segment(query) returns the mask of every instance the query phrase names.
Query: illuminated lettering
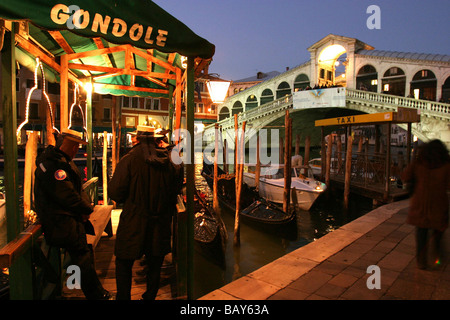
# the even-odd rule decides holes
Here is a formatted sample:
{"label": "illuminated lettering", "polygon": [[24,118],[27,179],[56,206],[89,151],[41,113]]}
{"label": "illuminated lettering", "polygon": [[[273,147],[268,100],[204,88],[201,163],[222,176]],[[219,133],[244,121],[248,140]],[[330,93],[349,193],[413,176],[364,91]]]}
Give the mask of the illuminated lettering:
{"label": "illuminated lettering", "polygon": [[156,44],[159,46],[164,47],[167,39],[168,32],[164,30],[158,30],[158,35],[156,39],[157,40]]}
{"label": "illuminated lettering", "polygon": [[[73,25],[78,29],[84,29],[88,26],[90,19],[89,20],[90,17],[89,12],[82,9],[78,10],[73,14]],[[80,21],[82,18],[82,22]]]}
{"label": "illuminated lettering", "polygon": [[114,26],[113,27],[112,34],[116,37],[120,38],[121,37],[126,33],[127,29],[127,24],[122,19],[116,18],[113,21]]}
{"label": "illuminated lettering", "polygon": [[91,30],[96,33],[108,34],[108,30],[112,19],[112,28],[110,32],[113,36],[118,38],[122,37],[128,32],[129,38],[133,41],[139,41],[143,38],[144,42],[151,45],[155,43],[155,41],[157,46],[165,47],[167,41],[168,31],[159,29],[156,35],[153,32],[154,28],[150,26],[145,26],[135,22],[129,29],[126,22],[119,18],[113,18],[109,16],[103,16],[99,13],[93,13],[79,8],[78,6],[74,5],[67,6],[63,4],[55,4],[50,12],[51,20],[55,23],[61,25],[66,24],[68,29],[87,29],[91,21],[92,14],[93,16]]}
{"label": "illuminated lettering", "polygon": [[61,25],[66,23],[69,18],[69,8],[63,4],[58,4],[53,7],[51,11],[50,16],[53,22]]}
{"label": "illuminated lettering", "polygon": [[98,28],[100,28],[100,32],[104,34],[107,34],[108,27],[111,20],[111,17],[107,16],[103,19],[103,18],[100,14],[96,13],[93,20],[92,29],[93,32],[97,32],[98,30]]}
{"label": "illuminated lettering", "polygon": [[147,29],[145,38],[144,39],[145,42],[149,44],[153,44],[154,42],[155,41],[151,40],[151,36],[152,34],[153,28],[149,26]]}
{"label": "illuminated lettering", "polygon": [[143,26],[139,24],[135,24],[130,28],[129,35],[130,39],[134,41],[137,41],[142,37],[143,33]]}

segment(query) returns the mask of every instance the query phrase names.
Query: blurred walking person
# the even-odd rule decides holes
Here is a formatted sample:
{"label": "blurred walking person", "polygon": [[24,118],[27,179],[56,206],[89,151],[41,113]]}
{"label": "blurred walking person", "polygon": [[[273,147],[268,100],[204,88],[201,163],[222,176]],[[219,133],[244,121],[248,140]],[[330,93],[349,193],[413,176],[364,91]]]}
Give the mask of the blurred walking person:
{"label": "blurred walking person", "polygon": [[449,153],[445,145],[439,140],[433,140],[420,147],[417,156],[402,174],[403,181],[411,185],[413,189],[410,201],[410,206],[408,214],[407,222],[412,225],[416,226],[416,255],[418,268],[423,269],[427,269],[427,259],[429,248],[433,250],[434,260],[434,265],[440,264],[440,256],[442,251],[441,244],[442,235],[448,226],[449,216],[449,200],[446,192],[450,189],[450,158]]}

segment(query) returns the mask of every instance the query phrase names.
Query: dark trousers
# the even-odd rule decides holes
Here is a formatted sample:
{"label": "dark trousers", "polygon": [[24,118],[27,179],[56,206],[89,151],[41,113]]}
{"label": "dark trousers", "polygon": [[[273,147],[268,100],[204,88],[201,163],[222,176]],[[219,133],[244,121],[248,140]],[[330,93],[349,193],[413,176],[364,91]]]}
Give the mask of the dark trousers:
{"label": "dark trousers", "polygon": [[[116,272],[117,300],[131,300],[132,274],[132,267],[135,260],[132,260],[116,258]],[[164,256],[146,256],[145,260],[147,268],[146,279],[147,277],[147,289],[142,298],[145,300],[153,300],[155,299],[159,288],[161,268],[164,260]]]}
{"label": "dark trousers", "polygon": [[424,228],[416,228],[416,251],[417,263],[419,268],[423,269],[427,267],[427,263],[428,249],[431,248],[435,257],[434,263],[439,260],[439,257],[441,249],[441,241],[443,233],[437,230],[432,230],[431,236],[430,238],[428,234],[430,229]]}
{"label": "dark trousers", "polygon": [[43,224],[44,232],[47,243],[52,246],[66,249],[70,256],[70,264],[79,266],[81,275],[80,283],[82,291],[87,299],[92,300],[101,299],[105,292],[96,272],[94,265],[94,256],[91,248],[87,243],[85,228],[83,224],[70,216],[64,215],[57,215],[51,220]]}

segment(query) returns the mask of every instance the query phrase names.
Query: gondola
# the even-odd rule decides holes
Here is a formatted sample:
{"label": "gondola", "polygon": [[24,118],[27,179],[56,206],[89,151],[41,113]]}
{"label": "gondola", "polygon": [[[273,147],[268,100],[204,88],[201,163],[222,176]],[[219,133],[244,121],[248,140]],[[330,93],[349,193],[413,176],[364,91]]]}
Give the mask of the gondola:
{"label": "gondola", "polygon": [[195,187],[194,204],[194,238],[196,245],[200,252],[211,258],[220,265],[225,264],[225,249],[227,237],[226,227],[219,215],[218,216],[206,201],[201,193]]}
{"label": "gondola", "polygon": [[[267,201],[263,198],[246,184],[244,182],[242,189],[240,208],[241,206],[240,216],[246,219],[245,220],[265,225],[282,225],[290,223],[295,219],[295,210],[291,210],[287,213],[283,211],[280,207]],[[235,176],[231,174],[227,174],[220,168],[218,168],[218,198],[221,204],[227,207],[232,211],[236,211],[235,200]],[[209,187],[213,190],[213,180],[214,164],[208,164],[204,162],[202,171],[201,173],[207,182]]]}

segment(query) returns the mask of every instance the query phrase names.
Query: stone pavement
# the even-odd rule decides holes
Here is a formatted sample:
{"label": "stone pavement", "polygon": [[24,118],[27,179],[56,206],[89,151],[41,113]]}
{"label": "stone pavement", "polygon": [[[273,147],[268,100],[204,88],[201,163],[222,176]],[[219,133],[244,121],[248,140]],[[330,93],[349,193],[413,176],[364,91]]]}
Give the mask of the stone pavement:
{"label": "stone pavement", "polygon": [[[450,300],[450,231],[445,233],[442,242],[444,253],[440,263],[421,271],[416,267],[415,250],[415,228],[405,223],[409,200],[404,200],[380,207],[311,243],[288,254],[259,269],[200,298],[199,300],[377,300]],[[373,279],[376,273],[368,272],[368,266],[378,265],[381,284],[380,288],[369,289],[368,284],[375,283]],[[429,265],[433,264],[430,256]]]}

